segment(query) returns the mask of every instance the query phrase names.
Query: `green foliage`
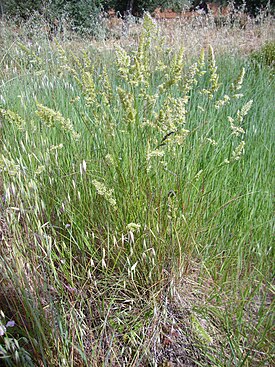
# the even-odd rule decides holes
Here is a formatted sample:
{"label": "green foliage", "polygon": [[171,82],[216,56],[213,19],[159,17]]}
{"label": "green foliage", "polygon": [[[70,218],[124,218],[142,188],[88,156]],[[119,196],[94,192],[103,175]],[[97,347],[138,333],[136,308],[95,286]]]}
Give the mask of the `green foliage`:
{"label": "green foliage", "polygon": [[60,1],[57,0],[56,3],[52,3],[52,9],[57,11],[57,13],[61,15],[65,15],[72,23],[73,29],[79,32],[84,33],[95,34],[97,29],[100,25],[99,16],[101,9],[99,0],[94,1],[84,0]]}
{"label": "green foliage", "polygon": [[62,0],[55,0],[42,2],[37,0],[10,0],[12,1],[4,0],[3,7],[3,13],[10,17],[16,16],[25,20],[27,20],[34,12],[38,12],[43,18],[51,24],[54,20],[58,20],[65,17],[69,22],[74,30],[83,33],[89,33],[95,36],[100,25],[100,18],[99,16],[102,9],[100,0],[91,1],[87,0],[74,0],[70,1]]}
{"label": "green foliage", "polygon": [[133,1],[125,0],[113,0],[109,1],[104,1],[103,4],[106,9],[114,8],[114,9],[122,14],[127,11],[132,10],[133,15],[142,15],[144,11],[152,12],[159,7],[163,8],[167,8],[175,10],[181,10],[184,6],[190,2],[187,0],[131,0]]}
{"label": "green foliage", "polygon": [[261,11],[268,7],[270,8],[270,5],[273,3],[269,0],[235,0],[234,2],[235,6],[243,8],[246,11],[250,14],[255,16]]}
{"label": "green foliage", "polygon": [[2,3],[2,9],[3,13],[8,15],[9,16],[19,16],[23,18],[28,18],[33,11],[41,11],[43,7],[43,2],[42,2],[38,0],[3,0]]}

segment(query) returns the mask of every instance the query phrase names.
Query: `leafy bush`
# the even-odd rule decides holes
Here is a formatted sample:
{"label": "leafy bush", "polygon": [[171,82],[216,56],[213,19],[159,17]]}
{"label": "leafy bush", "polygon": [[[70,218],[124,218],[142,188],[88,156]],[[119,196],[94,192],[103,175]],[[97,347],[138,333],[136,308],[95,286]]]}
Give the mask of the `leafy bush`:
{"label": "leafy bush", "polygon": [[10,16],[14,17],[15,16],[19,16],[25,19],[29,17],[32,12],[42,10],[42,4],[44,3],[38,0],[3,0],[2,3],[2,12],[7,15]]}
{"label": "leafy bush", "polygon": [[100,25],[99,17],[101,9],[100,5],[100,1],[78,0],[68,2],[60,1],[56,1],[52,6],[52,11],[60,15],[60,16],[65,15],[69,19],[70,19],[74,30],[82,33],[86,33],[90,34],[95,35],[99,25]]}

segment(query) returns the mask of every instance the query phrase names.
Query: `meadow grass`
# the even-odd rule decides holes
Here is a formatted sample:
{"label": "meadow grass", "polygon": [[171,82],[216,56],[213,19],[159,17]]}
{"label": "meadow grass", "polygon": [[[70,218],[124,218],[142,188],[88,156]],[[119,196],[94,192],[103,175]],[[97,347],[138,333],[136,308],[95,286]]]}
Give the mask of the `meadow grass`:
{"label": "meadow grass", "polygon": [[[1,205],[2,235],[0,264],[1,270],[1,318],[0,355],[7,366],[193,366],[267,366],[272,364],[272,293],[273,252],[272,247],[272,133],[274,76],[268,68],[255,67],[245,56],[216,55],[211,46],[191,57],[180,48],[169,47],[149,17],[145,21],[136,47],[118,47],[114,50],[98,50],[93,46],[72,53],[63,43],[9,43],[2,57],[0,114],[1,122]],[[15,321],[15,327],[8,327],[7,321]]]}

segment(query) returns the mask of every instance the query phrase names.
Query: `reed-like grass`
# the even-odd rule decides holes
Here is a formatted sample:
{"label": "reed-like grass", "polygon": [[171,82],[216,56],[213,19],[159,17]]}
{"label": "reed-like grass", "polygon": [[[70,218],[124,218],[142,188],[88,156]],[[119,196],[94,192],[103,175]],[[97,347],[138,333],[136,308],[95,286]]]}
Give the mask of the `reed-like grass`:
{"label": "reed-like grass", "polygon": [[[256,68],[242,56],[218,55],[217,60],[210,46],[192,61],[181,51],[169,47],[148,17],[136,49],[116,48],[115,54],[90,47],[84,52],[71,52],[62,44],[12,44],[2,56],[1,115],[1,216],[3,224],[0,261],[1,273],[1,325],[4,332],[0,339],[0,351],[7,365],[80,366],[158,366],[164,365],[239,366],[263,366],[272,364],[272,284],[273,256],[271,244],[272,232],[272,117],[274,80],[268,68]],[[4,327],[10,319],[16,322],[15,327]]]}

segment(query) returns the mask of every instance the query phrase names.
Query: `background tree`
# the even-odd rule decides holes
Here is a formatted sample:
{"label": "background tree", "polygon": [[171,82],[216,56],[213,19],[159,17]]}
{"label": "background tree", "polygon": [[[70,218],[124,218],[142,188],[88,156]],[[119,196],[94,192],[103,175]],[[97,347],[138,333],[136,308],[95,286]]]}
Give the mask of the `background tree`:
{"label": "background tree", "polygon": [[188,6],[191,2],[188,0],[111,0],[109,1],[103,1],[103,5],[106,10],[112,8],[118,11],[122,14],[130,13],[134,15],[142,15],[144,11],[153,12],[157,7],[165,8],[169,8],[175,10],[182,10],[184,6]]}
{"label": "background tree", "polygon": [[88,31],[93,30],[99,21],[99,15],[102,9],[102,1],[98,0],[53,0],[50,4],[49,8],[49,12],[53,14],[53,15],[64,16],[70,19],[72,25],[74,30],[79,31],[85,31],[85,33],[92,33]]}
{"label": "background tree", "polygon": [[[235,0],[234,3],[236,7],[241,7],[243,6],[246,12],[250,14],[255,16],[262,10],[268,7],[271,9],[272,5],[271,1],[269,0],[245,0],[247,1],[241,0]],[[274,4],[273,7],[274,9]]]}
{"label": "background tree", "polygon": [[11,17],[16,17],[20,19],[26,20],[35,12],[36,12],[43,16],[47,22],[51,23],[58,19],[66,18],[72,26],[73,30],[93,34],[100,21],[99,15],[102,9],[103,0],[46,0],[42,1],[36,0],[0,0],[2,14]]}
{"label": "background tree", "polygon": [[33,11],[40,11],[42,8],[44,4],[42,1],[36,0],[0,0],[0,7],[3,15],[8,14],[6,15],[13,16],[19,16],[22,18],[28,18]]}

